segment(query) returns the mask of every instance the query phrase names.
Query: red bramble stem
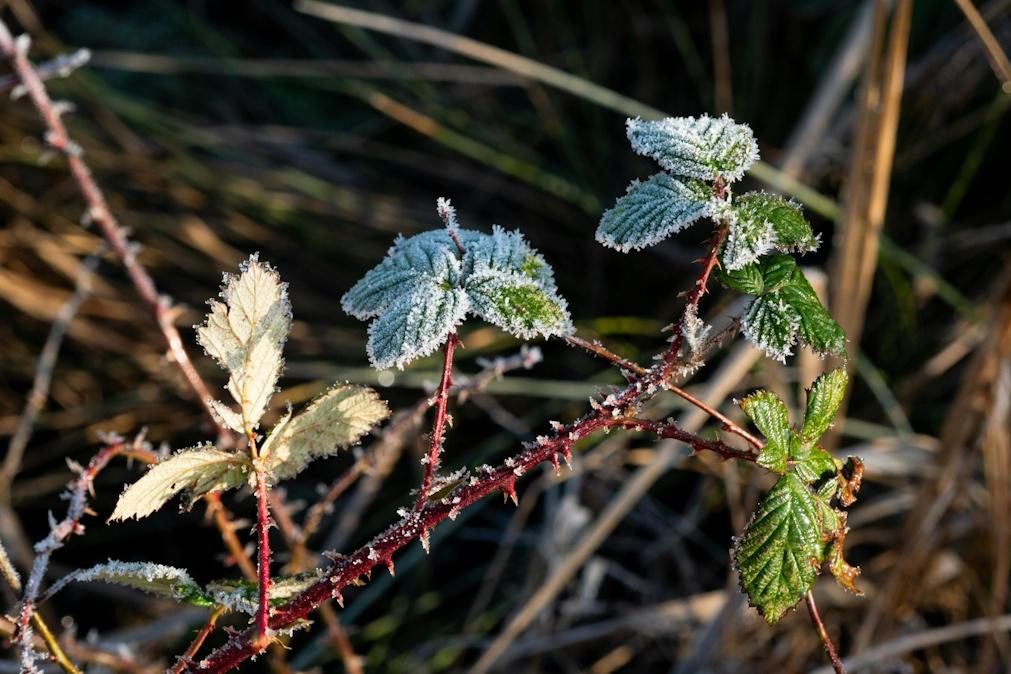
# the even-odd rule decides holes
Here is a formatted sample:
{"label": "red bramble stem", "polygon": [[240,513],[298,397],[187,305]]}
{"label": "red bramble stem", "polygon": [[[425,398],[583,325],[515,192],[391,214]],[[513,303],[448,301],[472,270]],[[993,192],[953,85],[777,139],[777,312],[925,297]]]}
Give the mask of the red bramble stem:
{"label": "red bramble stem", "polygon": [[436,411],[431,434],[429,440],[429,447],[424,466],[424,473],[421,486],[418,493],[414,510],[419,511],[424,507],[436,473],[439,465],[445,426],[447,418],[447,406],[450,389],[452,385],[452,369],[454,352],[459,339],[455,332],[451,332],[444,346],[444,354],[442,376],[435,395]]}
{"label": "red bramble stem", "polygon": [[271,581],[270,574],[270,561],[271,555],[269,543],[269,528],[271,523],[268,502],[268,492],[267,477],[264,471],[258,467],[256,474],[257,503],[258,567],[258,609],[256,617],[256,637],[255,642],[261,651],[270,642],[267,634],[270,610],[269,599],[269,593]]}

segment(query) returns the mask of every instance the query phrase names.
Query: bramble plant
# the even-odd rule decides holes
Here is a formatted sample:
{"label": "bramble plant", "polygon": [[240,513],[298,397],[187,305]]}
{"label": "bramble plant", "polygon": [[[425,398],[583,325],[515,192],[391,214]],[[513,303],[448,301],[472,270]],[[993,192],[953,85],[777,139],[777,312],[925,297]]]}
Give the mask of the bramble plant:
{"label": "bramble plant", "polygon": [[[548,262],[518,233],[494,227],[487,233],[460,228],[449,200],[437,200],[444,227],[395,241],[384,259],[342,296],[343,310],[370,323],[366,351],[375,369],[400,368],[441,348],[443,355],[441,378],[429,404],[435,409],[421,483],[411,508],[400,509],[400,520],[347,556],[332,554],[329,566],[285,577],[272,577],[269,540],[271,488],[303,471],[309,463],[353,445],[390,415],[387,406],[371,388],[337,384],[299,412],[287,411],[268,433],[261,433],[260,420],[271,405],[283,367],[282,348],[291,326],[291,306],[279,274],[255,255],[224,281],[220,300],[212,300],[206,321],[196,328],[197,342],[227,372],[230,403],[201,395],[220,432],[218,440],[159,459],[142,444],[112,438],[71,486],[68,514],[37,547],[38,557],[23,591],[17,626],[22,672],[39,672],[32,630],[49,633],[36,611],[38,604],[71,582],[111,582],[216,610],[205,628],[171,671],[225,673],[269,647],[282,634],[306,626],[310,615],[331,599],[342,603],[343,589],[364,583],[379,564],[394,572],[394,555],[416,538],[428,549],[432,528],[494,491],[517,500],[516,481],[539,464],[571,459],[574,445],[601,431],[626,429],[682,442],[695,450],[755,463],[778,477],[733,545],[732,555],[744,594],[771,625],[804,599],[837,671],[842,667],[814,607],[811,590],[824,565],[852,593],[857,570],[843,560],[846,512],[860,486],[863,465],[855,457],[843,462],[819,446],[844,398],[848,378],[842,369],[823,374],[811,385],[802,423],[791,427],[786,404],[768,391],[753,392],[739,403],[764,440],[677,387],[738,330],[770,357],[783,362],[799,342],[819,353],[845,357],[844,336],[806,280],[793,255],[814,250],[819,242],[796,204],[762,191],[735,196],[731,189],[759,156],[752,129],[725,116],[626,122],[633,150],[656,160],[664,171],[631,186],[602,217],[596,239],[624,253],[653,245],[697,221],[708,220],[714,228],[709,247],[666,348],[649,368],[623,359],[600,344],[578,338]],[[499,464],[440,473],[459,326],[472,314],[521,339],[557,337],[617,365],[626,379],[625,385],[591,398],[586,414],[567,424],[553,422],[551,429]],[[95,474],[116,455],[138,456],[155,464],[122,493],[109,521],[146,517],[183,492],[189,502],[246,486],[257,497],[257,581],[226,579],[199,585],[186,570],[157,564],[112,561],[66,575],[43,595],[40,590],[49,557],[71,535],[79,532]],[[50,125],[49,144],[66,155],[87,198],[100,194],[66,133],[26,55],[27,44],[15,43],[0,23],[0,47],[12,61],[28,93]],[[661,391],[671,391],[713,416],[726,436],[707,437],[688,432],[669,419],[645,418],[644,405]],[[698,310],[714,275],[728,289],[753,297],[739,319],[715,335]],[[252,625],[203,657],[195,655],[223,611],[248,612]],[[89,208],[125,265],[137,265],[103,200]],[[53,639],[45,641],[66,671],[77,671]],[[4,573],[16,588],[21,582],[5,563]],[[159,321],[170,345],[174,328]],[[193,390],[207,390],[197,376]]]}

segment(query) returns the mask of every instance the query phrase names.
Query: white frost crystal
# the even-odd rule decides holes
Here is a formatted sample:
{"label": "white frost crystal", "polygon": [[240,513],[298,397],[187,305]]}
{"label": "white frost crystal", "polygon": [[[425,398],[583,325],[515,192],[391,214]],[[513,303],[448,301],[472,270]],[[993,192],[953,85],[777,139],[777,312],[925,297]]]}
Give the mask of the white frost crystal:
{"label": "white frost crystal", "polygon": [[463,321],[470,312],[523,339],[568,334],[572,328],[566,303],[558,293],[550,267],[518,232],[508,232],[496,226],[490,234],[457,228],[455,211],[446,199],[439,199],[438,211],[449,227],[398,240],[381,263],[371,270],[342,297],[342,306],[346,312],[362,320],[375,319],[370,326],[367,349],[370,360],[376,369],[402,368],[412,360],[433,353]]}
{"label": "white frost crystal", "polygon": [[703,114],[701,117],[679,117],[648,121],[637,118],[627,120],[627,134],[633,149],[639,154],[653,158],[665,169],[675,175],[691,177],[709,181],[719,178],[731,183],[739,180],[758,158],[759,154],[757,143],[749,126],[736,123],[728,116],[712,117]]}
{"label": "white frost crystal", "polygon": [[635,180],[629,185],[626,195],[619,198],[614,206],[603,214],[596,236],[598,242],[622,252],[639,249],[656,244],[710,213],[714,200],[710,188],[699,180],[688,178],[676,178],[664,173],[659,173],[642,182]]}

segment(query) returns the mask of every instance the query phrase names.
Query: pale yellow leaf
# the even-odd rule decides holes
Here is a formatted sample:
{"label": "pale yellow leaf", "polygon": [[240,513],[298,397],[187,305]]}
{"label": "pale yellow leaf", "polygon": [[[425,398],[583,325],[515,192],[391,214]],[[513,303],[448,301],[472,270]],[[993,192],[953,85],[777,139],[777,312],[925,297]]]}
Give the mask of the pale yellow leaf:
{"label": "pale yellow leaf", "polygon": [[[197,328],[198,342],[230,373],[227,389],[239,407],[242,422],[241,431],[248,434],[255,429],[273,394],[283,363],[281,356],[282,348],[290,327],[291,309],[286,290],[276,271],[253,255],[244,263],[238,276],[226,275],[221,294],[223,302],[212,300],[206,323]],[[224,421],[231,427],[233,419],[219,409]]]}
{"label": "pale yellow leaf", "polygon": [[313,459],[329,455],[341,448],[353,444],[373,426],[390,414],[385,402],[380,399],[374,390],[363,386],[344,385],[332,388],[318,398],[299,415],[279,423],[262,447],[260,455],[268,472],[275,481],[296,476]]}
{"label": "pale yellow leaf", "polygon": [[170,498],[183,491],[187,491],[193,500],[211,491],[235,488],[245,483],[247,474],[251,469],[250,459],[246,455],[226,452],[210,447],[199,447],[181,451],[154,466],[142,477],[122,493],[110,520],[141,519],[160,509]]}

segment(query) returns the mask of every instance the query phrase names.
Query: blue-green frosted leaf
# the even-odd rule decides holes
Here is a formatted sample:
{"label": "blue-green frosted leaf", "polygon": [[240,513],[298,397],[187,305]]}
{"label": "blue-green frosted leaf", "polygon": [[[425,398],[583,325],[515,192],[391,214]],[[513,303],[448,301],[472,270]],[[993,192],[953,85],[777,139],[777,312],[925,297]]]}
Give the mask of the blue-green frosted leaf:
{"label": "blue-green frosted leaf", "polygon": [[514,274],[536,284],[547,292],[556,292],[556,287],[552,269],[538,252],[530,246],[521,233],[517,231],[507,231],[495,225],[490,235],[476,233],[465,240],[465,251],[463,263],[464,275],[468,280],[494,274]]}
{"label": "blue-green frosted leaf", "polygon": [[739,180],[758,158],[758,145],[749,126],[735,123],[729,116],[713,117],[703,115],[699,117],[680,117],[649,121],[636,118],[627,120],[627,135],[634,150],[639,154],[653,158],[665,169],[675,175],[708,180],[722,179],[730,183]]}
{"label": "blue-green frosted leaf", "polygon": [[456,247],[446,230],[434,230],[406,238],[400,237],[389,250],[383,261],[371,270],[342,297],[342,308],[351,315],[363,320],[377,316],[398,299],[413,291],[415,286],[433,282],[456,286],[460,276],[461,266]]}
{"label": "blue-green frosted leaf", "polygon": [[417,284],[387,307],[382,314],[370,324],[367,346],[367,352],[372,365],[377,369],[396,367],[401,369],[412,360],[431,354],[445,342],[448,336],[463,320],[470,306],[467,294],[462,288],[449,287],[430,281]]}
{"label": "blue-green frosted leaf", "polygon": [[788,473],[779,479],[762,502],[735,546],[734,555],[742,591],[770,624],[774,624],[810,590],[816,579],[825,554],[817,502],[807,486],[794,473]]}
{"label": "blue-green frosted leaf", "polygon": [[615,205],[603,214],[596,236],[598,242],[623,252],[652,245],[681,230],[709,213],[712,196],[710,188],[700,181],[689,178],[676,178],[660,172],[643,182],[633,181],[628,188],[626,195],[618,199]]}

